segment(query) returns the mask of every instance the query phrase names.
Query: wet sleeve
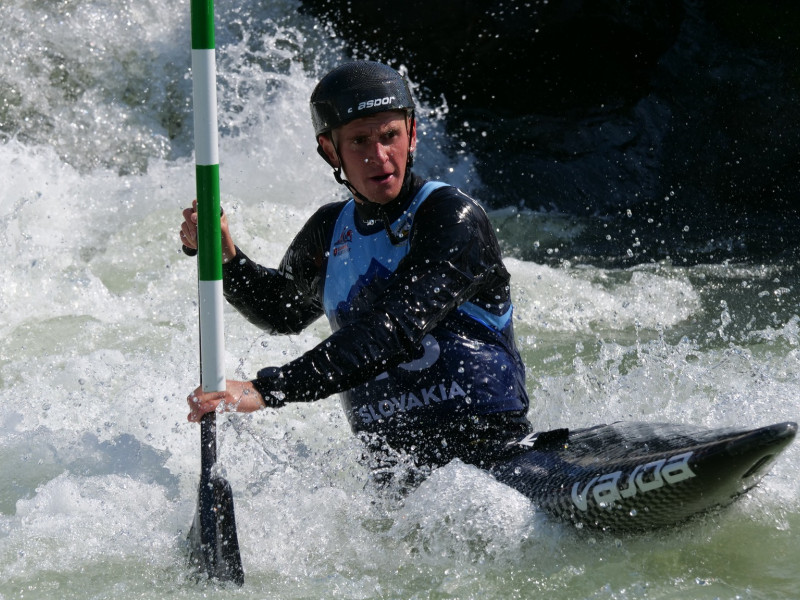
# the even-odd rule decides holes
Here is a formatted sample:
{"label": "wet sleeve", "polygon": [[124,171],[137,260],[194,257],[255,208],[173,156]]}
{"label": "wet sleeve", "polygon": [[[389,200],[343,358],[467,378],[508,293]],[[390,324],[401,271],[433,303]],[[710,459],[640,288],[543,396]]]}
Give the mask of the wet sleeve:
{"label": "wet sleeve", "polygon": [[288,400],[313,400],[354,387],[409,359],[418,351],[422,338],[463,302],[474,299],[490,283],[495,286],[506,272],[502,265],[499,247],[485,212],[475,202],[451,188],[444,188],[442,193],[434,192],[417,212],[410,240],[410,250],[394,274],[379,285],[368,286],[353,304],[356,317],[316,347],[281,369]]}
{"label": "wet sleeve", "polygon": [[342,202],[324,206],[312,216],[292,242],[277,269],[265,267],[256,263],[237,248],[237,255],[223,267],[223,288],[225,299],[250,322],[272,334],[287,334],[298,333],[322,315],[321,287],[325,258],[336,217],[341,209]]}

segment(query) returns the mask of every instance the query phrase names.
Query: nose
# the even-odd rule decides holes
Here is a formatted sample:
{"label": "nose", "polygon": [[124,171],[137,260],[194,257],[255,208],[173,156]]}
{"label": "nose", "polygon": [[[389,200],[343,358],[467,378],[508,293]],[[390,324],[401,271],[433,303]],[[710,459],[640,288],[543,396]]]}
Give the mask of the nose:
{"label": "nose", "polygon": [[385,145],[379,142],[375,142],[364,160],[365,164],[372,160],[378,164],[384,164],[389,159],[389,150]]}

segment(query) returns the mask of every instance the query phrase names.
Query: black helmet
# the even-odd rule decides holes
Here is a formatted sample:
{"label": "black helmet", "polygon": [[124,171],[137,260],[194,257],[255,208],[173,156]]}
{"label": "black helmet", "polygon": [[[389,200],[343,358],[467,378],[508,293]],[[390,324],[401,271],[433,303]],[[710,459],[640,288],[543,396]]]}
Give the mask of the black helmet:
{"label": "black helmet", "polygon": [[412,112],[415,106],[406,82],[400,74],[392,68],[377,62],[367,61],[357,61],[344,64],[334,69],[319,81],[311,96],[310,104],[313,124],[316,136],[326,133],[355,119],[373,114],[390,110],[402,110]]}

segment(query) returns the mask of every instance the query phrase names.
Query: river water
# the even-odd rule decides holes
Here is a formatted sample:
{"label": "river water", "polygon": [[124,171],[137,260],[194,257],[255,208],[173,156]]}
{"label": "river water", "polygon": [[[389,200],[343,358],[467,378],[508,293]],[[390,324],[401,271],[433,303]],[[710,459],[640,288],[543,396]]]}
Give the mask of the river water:
{"label": "river water", "polygon": [[[650,534],[620,536],[582,530],[552,520],[516,493],[474,468],[454,463],[440,470],[404,501],[379,496],[365,486],[366,475],[336,398],[254,415],[220,417],[220,460],[233,487],[246,584],[234,589],[196,581],[186,569],[183,543],[194,512],[199,466],[199,428],[185,422],[185,397],[198,381],[195,264],[177,248],[179,212],[194,197],[189,60],[189,8],[186,0],[2,0],[0,34],[5,57],[0,66],[0,148],[0,260],[4,268],[0,299],[0,600],[23,598],[535,598],[573,599],[800,598],[800,445],[791,446],[761,485],[733,507],[677,528]],[[556,259],[559,246],[582,224],[508,208],[492,212],[512,272],[517,335],[528,370],[532,420],[539,429],[625,420],[753,426],[800,418],[800,277],[793,263],[648,264],[622,269]],[[234,3],[218,2],[222,199],[239,244],[252,256],[273,267],[302,223],[318,205],[342,193],[315,152],[306,103],[317,76],[343,57],[338,40],[289,0]],[[284,363],[326,337],[327,325],[320,321],[300,336],[266,337],[229,309],[226,313],[226,364],[230,378],[249,378],[262,366]],[[425,105],[419,171],[474,191],[478,184],[468,150],[444,135],[444,105]]]}

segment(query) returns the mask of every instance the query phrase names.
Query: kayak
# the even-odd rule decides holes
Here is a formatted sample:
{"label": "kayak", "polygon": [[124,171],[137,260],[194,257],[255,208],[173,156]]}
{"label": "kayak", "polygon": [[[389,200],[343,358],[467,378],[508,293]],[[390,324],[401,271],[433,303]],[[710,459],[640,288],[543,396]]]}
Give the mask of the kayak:
{"label": "kayak", "polygon": [[793,440],[798,429],[795,422],[783,422],[753,429],[731,428],[706,429],[694,426],[665,423],[619,422],[579,430],[559,429],[531,434],[509,443],[507,457],[491,466],[490,471],[497,480],[521,492],[547,513],[580,526],[611,531],[640,531],[678,524],[694,516],[731,503],[759,483],[780,454]]}

